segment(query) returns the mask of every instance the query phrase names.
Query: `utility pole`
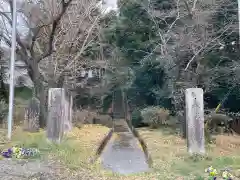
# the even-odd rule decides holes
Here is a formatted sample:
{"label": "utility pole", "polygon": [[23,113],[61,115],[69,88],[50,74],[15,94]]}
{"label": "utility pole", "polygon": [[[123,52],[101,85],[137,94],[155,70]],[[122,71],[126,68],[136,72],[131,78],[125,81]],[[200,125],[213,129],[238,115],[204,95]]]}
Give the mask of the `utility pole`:
{"label": "utility pole", "polygon": [[16,5],[17,3],[16,1],[18,0],[12,0],[13,5],[12,24],[12,31],[11,48],[11,55],[10,72],[10,79],[9,86],[10,90],[9,101],[9,105],[8,122],[8,139],[11,140],[12,131],[13,117],[14,98],[14,79],[15,63],[15,59],[16,41],[16,34],[17,16],[17,9]]}
{"label": "utility pole", "polygon": [[[239,38],[240,36],[240,0],[238,0],[238,21],[239,25],[238,23],[239,27],[238,25],[239,30],[238,28],[239,32]],[[240,37],[238,42],[235,43],[238,43],[238,48],[240,45]]]}

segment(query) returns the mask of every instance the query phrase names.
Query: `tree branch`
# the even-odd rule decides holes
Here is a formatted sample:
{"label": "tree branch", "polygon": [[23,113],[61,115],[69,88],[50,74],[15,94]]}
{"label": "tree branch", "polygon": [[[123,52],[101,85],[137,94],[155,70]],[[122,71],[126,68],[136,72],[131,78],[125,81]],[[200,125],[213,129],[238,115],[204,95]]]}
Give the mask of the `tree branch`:
{"label": "tree branch", "polygon": [[66,11],[69,5],[72,1],[73,0],[68,0],[70,1],[66,2],[63,0],[61,2],[62,7],[62,11],[61,12],[56,18],[53,22],[52,24],[52,28],[49,38],[48,47],[47,51],[44,52],[46,53],[44,53],[36,60],[38,64],[42,59],[43,59],[47,57],[52,54],[53,50],[53,43],[54,37],[57,27],[59,24],[62,17]]}
{"label": "tree branch", "polygon": [[[27,55],[27,52],[25,47],[21,41],[20,36],[19,38],[19,34],[20,33],[16,32],[16,40],[19,45],[22,49],[24,54]],[[0,12],[0,15],[4,16],[7,20],[12,27],[12,20],[6,13],[2,12]],[[12,2],[13,1],[9,1],[10,5]],[[6,37],[3,39],[6,40]],[[8,42],[5,43],[10,44]],[[13,13],[12,11],[11,13]]]}
{"label": "tree branch", "polygon": [[188,16],[192,19],[193,17],[192,11],[190,9],[188,4],[186,0],[184,0],[184,3],[188,12]]}
{"label": "tree branch", "polygon": [[30,29],[32,33],[32,40],[30,48],[30,52],[32,57],[34,57],[34,46],[37,40],[37,37],[40,31],[43,27],[49,26],[49,24],[45,25],[43,25],[39,27],[37,27],[33,29],[30,28]]}
{"label": "tree branch", "polygon": [[199,55],[199,53],[200,53],[212,43],[214,42],[222,36],[230,27],[229,25],[221,34],[207,43],[206,44],[206,45],[199,49],[190,60],[187,64],[187,65],[184,70],[186,71],[190,65],[197,55]]}
{"label": "tree branch", "polygon": [[67,69],[81,56],[84,51],[86,47],[87,41],[94,27],[97,23],[100,17],[100,16],[101,15],[97,16],[92,25],[89,29],[86,37],[82,45],[80,50],[76,55],[72,61],[68,63],[66,67],[60,72],[60,75]]}

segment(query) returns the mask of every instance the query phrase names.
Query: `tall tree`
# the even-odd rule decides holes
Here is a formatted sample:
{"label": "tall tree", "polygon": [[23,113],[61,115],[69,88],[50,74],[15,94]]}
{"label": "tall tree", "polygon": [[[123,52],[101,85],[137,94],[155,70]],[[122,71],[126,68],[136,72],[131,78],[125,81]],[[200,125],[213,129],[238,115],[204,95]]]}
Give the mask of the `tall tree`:
{"label": "tall tree", "polygon": [[[63,87],[64,78],[67,74],[76,78],[77,70],[91,60],[84,55],[88,46],[98,37],[97,34],[98,21],[100,16],[97,6],[97,0],[88,1],[60,0],[53,1],[49,0],[40,0],[38,1],[31,1],[19,3],[18,6],[19,17],[21,16],[27,26],[28,34],[25,38],[21,37],[19,32],[17,32],[17,51],[25,62],[28,68],[28,72],[34,84],[34,90],[40,101],[41,106],[40,121],[41,128],[45,123],[47,113],[46,110],[46,90],[51,87]],[[12,26],[12,0],[6,1],[9,5],[10,13],[4,11],[0,11],[0,14],[4,22],[5,22]],[[8,29],[5,29],[5,33],[1,35],[7,45],[11,46],[10,37],[8,33]]]}
{"label": "tall tree", "polygon": [[119,1],[119,16],[117,21],[110,28],[111,32],[109,36],[110,42],[116,47],[118,55],[117,61],[118,69],[120,64],[126,68],[131,68],[136,77],[132,79],[131,89],[135,94],[139,93],[141,98],[134,99],[145,99],[144,104],[160,104],[168,99],[172,99],[172,103],[177,112],[182,111],[184,107],[184,89],[192,87],[200,87],[204,88],[206,92],[212,88],[211,77],[214,76],[210,66],[206,63],[207,59],[206,56],[214,47],[218,47],[219,42],[224,38],[224,34],[231,30],[232,23],[226,23],[225,26],[221,26],[216,33],[213,30],[213,22],[210,20],[213,13],[217,11],[220,6],[221,2],[181,1],[176,1],[154,0],[148,2],[139,0],[130,2],[125,0]]}
{"label": "tall tree", "polygon": [[[238,51],[239,47],[239,41],[238,18],[238,5],[236,0],[222,0],[220,5],[212,15],[211,23],[213,24],[213,37],[217,37],[222,33],[222,37],[219,40],[219,44],[208,53],[205,57],[205,62],[211,69],[213,75],[211,79],[211,84],[215,85],[208,89],[208,93],[212,95],[211,98],[217,98],[218,103],[222,102],[225,108],[228,108],[233,111],[237,111],[240,109],[233,104],[239,103],[238,101],[240,94],[237,84],[240,82],[239,75],[239,58],[240,52]],[[221,32],[222,27],[228,27],[224,33]]]}

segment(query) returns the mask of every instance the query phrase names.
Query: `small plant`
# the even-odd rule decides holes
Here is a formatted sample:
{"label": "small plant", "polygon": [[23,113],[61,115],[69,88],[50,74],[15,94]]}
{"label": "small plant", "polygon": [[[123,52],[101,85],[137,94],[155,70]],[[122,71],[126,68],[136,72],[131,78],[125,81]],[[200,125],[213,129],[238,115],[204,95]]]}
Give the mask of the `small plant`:
{"label": "small plant", "polygon": [[190,156],[190,159],[195,162],[197,162],[205,159],[206,157],[200,154],[198,154],[194,153],[194,154]]}
{"label": "small plant", "polygon": [[11,148],[10,148],[2,152],[2,156],[6,158],[14,158],[12,157],[19,159],[33,157],[37,157],[40,153],[38,149],[34,148],[23,148],[17,147],[13,147]]}
{"label": "small plant", "polygon": [[[211,166],[209,167],[206,169],[205,168],[205,173],[208,173],[208,179],[211,180],[216,180],[218,176],[219,172]],[[220,178],[222,178],[224,180],[233,180],[233,175],[229,172],[230,171],[226,169],[222,171]]]}
{"label": "small plant", "polygon": [[222,178],[225,180],[232,180],[233,179],[233,175],[227,170],[224,170],[222,173]]}
{"label": "small plant", "polygon": [[216,169],[214,169],[211,165],[209,168],[205,169],[205,172],[208,173],[209,178],[207,179],[212,180],[216,180],[217,178],[218,173]]}

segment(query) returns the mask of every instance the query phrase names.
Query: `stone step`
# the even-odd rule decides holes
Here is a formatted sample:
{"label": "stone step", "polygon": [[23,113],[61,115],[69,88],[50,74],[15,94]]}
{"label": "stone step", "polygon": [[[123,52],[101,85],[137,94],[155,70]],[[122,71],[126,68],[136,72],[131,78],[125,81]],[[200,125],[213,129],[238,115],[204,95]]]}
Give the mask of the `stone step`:
{"label": "stone step", "polygon": [[121,119],[122,120],[118,120],[118,119],[114,121],[114,132],[129,132],[129,128],[127,122],[126,121]]}

